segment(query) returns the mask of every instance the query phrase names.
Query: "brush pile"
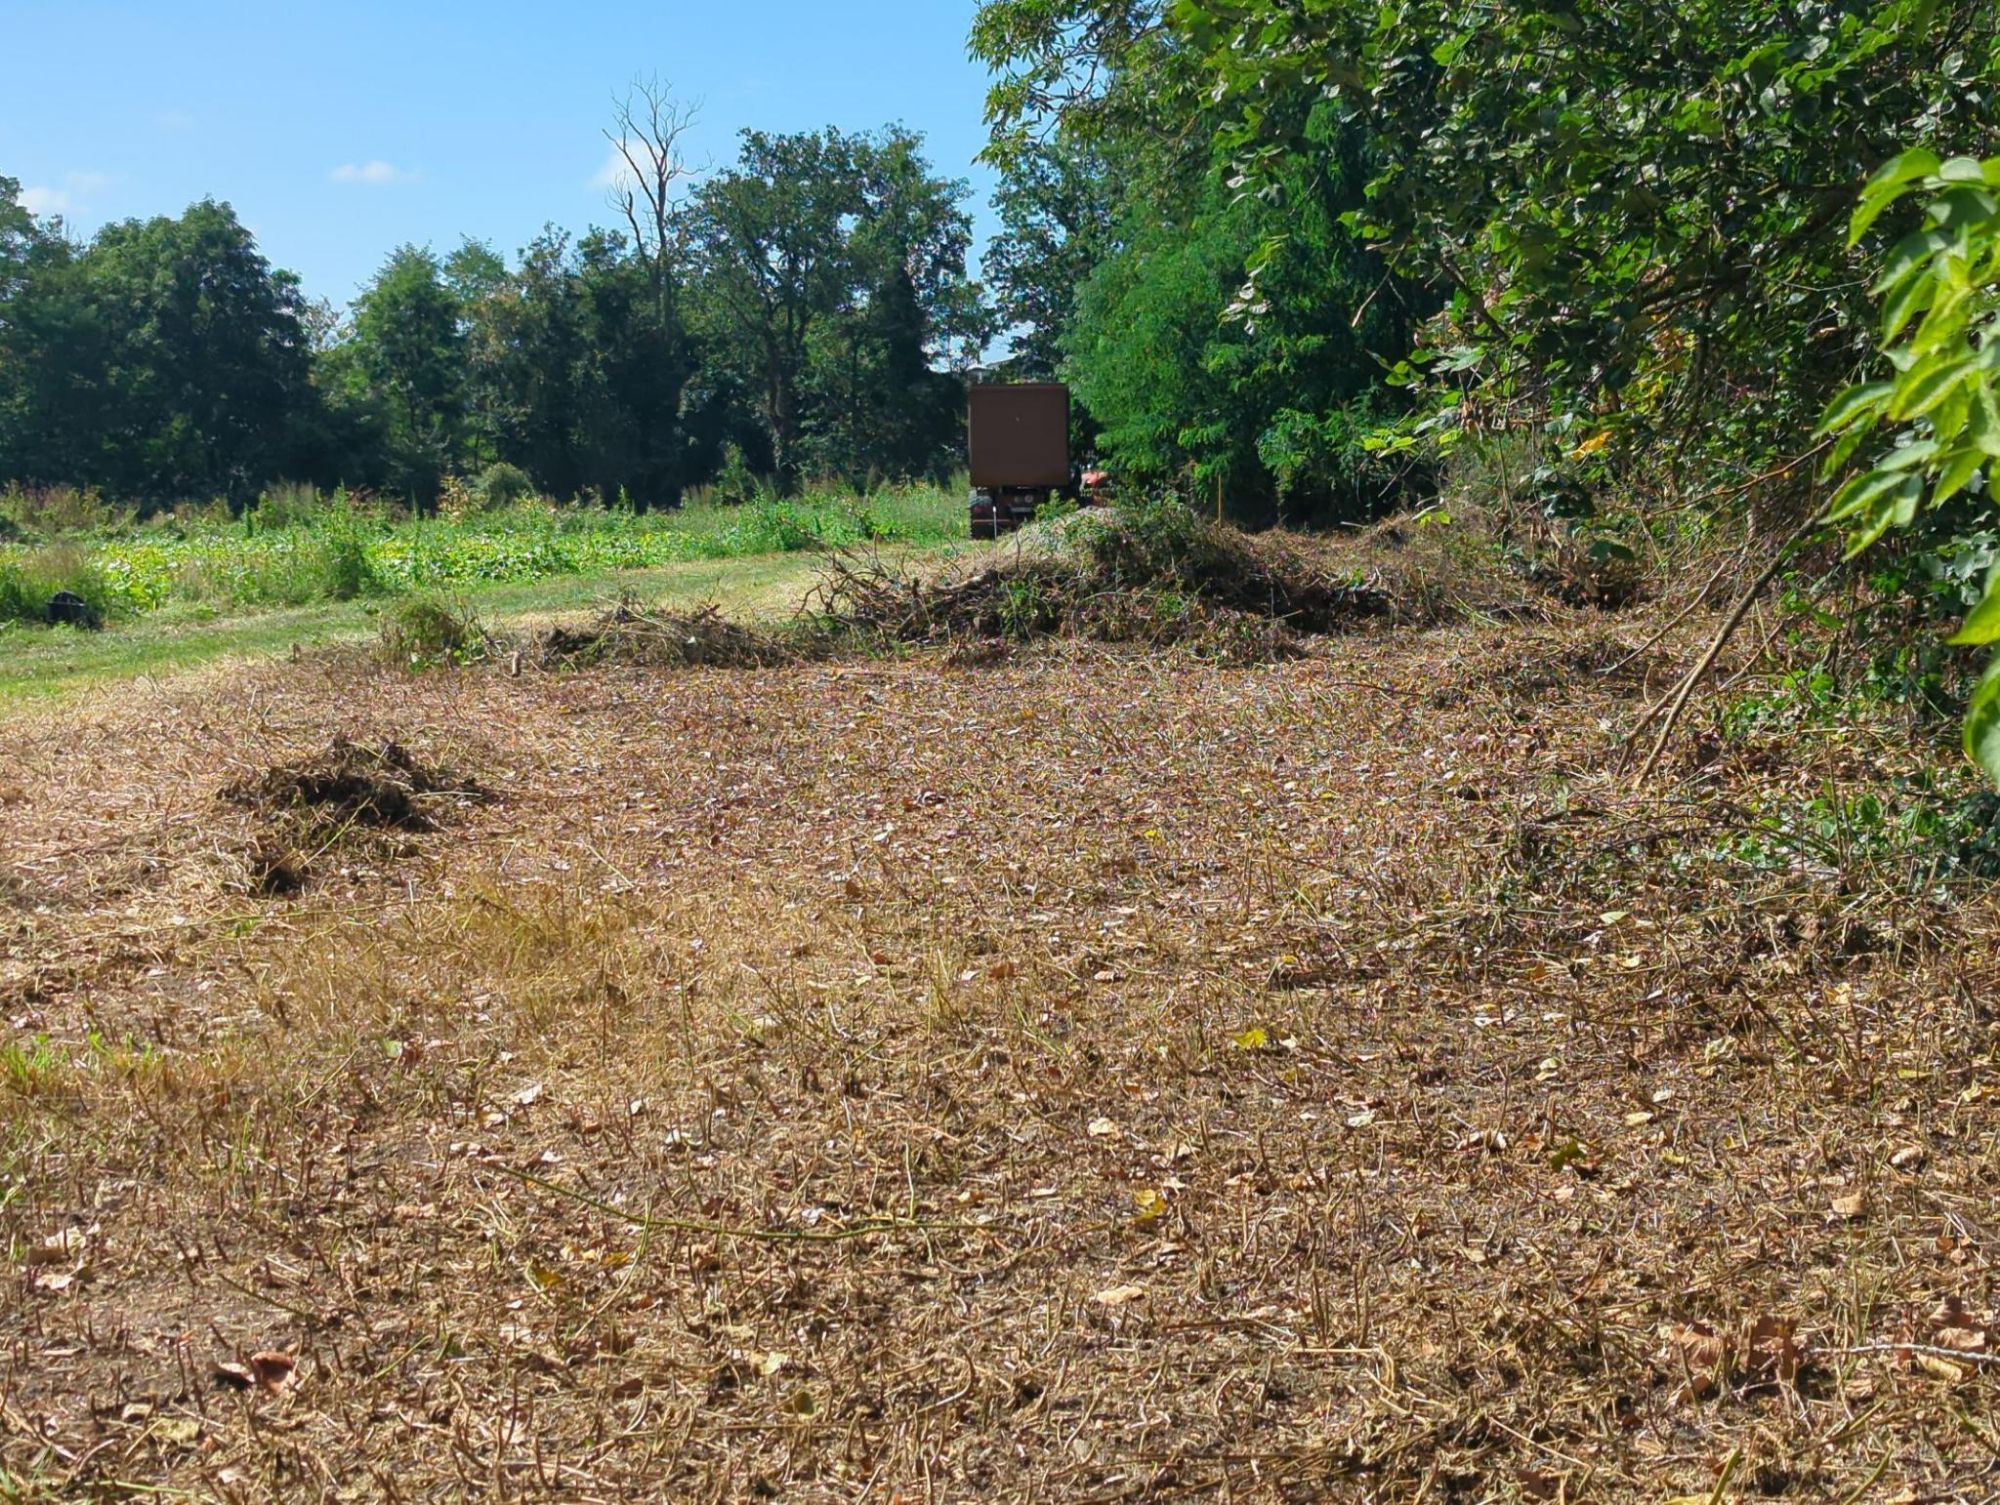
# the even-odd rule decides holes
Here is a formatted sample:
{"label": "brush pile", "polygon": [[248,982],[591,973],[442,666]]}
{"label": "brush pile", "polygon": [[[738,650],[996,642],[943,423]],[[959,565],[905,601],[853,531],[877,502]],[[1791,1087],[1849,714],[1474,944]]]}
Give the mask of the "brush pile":
{"label": "brush pile", "polygon": [[1204,522],[1178,506],[1160,505],[1076,518],[1000,564],[923,581],[883,562],[834,559],[813,601],[824,619],[847,631],[911,644],[1074,636],[1103,642],[1190,645],[1221,658],[1263,660],[1297,655],[1304,639],[1398,617],[1395,599],[1373,578],[1330,570],[1297,540],[1252,536]]}
{"label": "brush pile", "polygon": [[717,667],[732,668],[766,667],[795,660],[799,654],[779,638],[727,621],[713,604],[690,614],[648,610],[627,600],[585,627],[556,627],[542,634],[534,643],[532,660],[543,669],[607,666],[655,668]]}
{"label": "brush pile", "polygon": [[390,855],[408,855],[405,843],[386,843],[380,838],[435,833],[450,810],[486,798],[475,782],[424,764],[393,739],[376,749],[336,736],[323,754],[275,767],[224,788],[222,798],[257,813],[263,828],[247,856],[248,888],[266,896],[288,896],[305,889],[318,858],[356,836],[374,835]]}

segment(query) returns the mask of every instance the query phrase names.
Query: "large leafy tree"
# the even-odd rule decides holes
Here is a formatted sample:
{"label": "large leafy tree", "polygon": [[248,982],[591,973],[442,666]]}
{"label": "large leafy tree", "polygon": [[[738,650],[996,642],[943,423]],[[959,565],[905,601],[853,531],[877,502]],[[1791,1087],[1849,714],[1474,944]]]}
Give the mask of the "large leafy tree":
{"label": "large leafy tree", "polygon": [[956,375],[978,357],[992,328],[990,314],[965,268],[972,238],[971,221],[961,206],[969,191],[965,183],[934,175],[913,133],[894,128],[854,143],[853,163],[862,203],[845,246],[848,282],[841,304],[820,325],[808,374],[810,459],[823,471],[855,478],[939,474],[951,468],[961,423],[962,387]]}
{"label": "large leafy tree", "polygon": [[837,130],[781,136],[745,131],[738,162],[705,182],[695,196],[694,223],[709,330],[724,361],[736,367],[758,394],[774,465],[783,485],[795,483],[800,466],[803,423],[801,396],[812,337],[822,319],[845,308],[851,289],[851,270],[846,253],[849,228],[864,206],[855,162],[855,143]]}
{"label": "large leafy tree", "polygon": [[935,367],[965,364],[984,341],[987,325],[980,293],[965,274],[971,227],[962,207],[966,185],[935,176],[922,156],[920,137],[896,128],[871,136],[829,130],[781,137],[746,131],[737,163],[701,184],[691,205],[706,334],[718,364],[759,397],[760,416],[780,484],[792,486],[808,463],[856,475],[873,469],[902,475],[932,469],[951,432],[956,405],[931,378]]}
{"label": "large leafy tree", "polygon": [[1073,321],[1078,292],[1113,244],[1113,216],[1118,192],[1102,153],[1092,142],[1058,136],[1025,144],[1006,155],[994,203],[1003,229],[989,247],[984,261],[1000,324],[1011,336],[1011,368],[1024,379],[1047,380],[1056,377],[1062,358],[1062,337]]}
{"label": "large leafy tree", "polygon": [[1304,88],[1267,100],[1300,145],[1254,194],[1217,136],[1233,117],[1217,110],[1205,59],[1162,5],[1076,0],[992,0],[974,28],[975,48],[1004,74],[991,102],[1005,232],[989,254],[1023,371],[1066,374],[1084,401],[1105,459],[1136,481],[1189,478],[1204,492],[1219,482],[1245,513],[1276,503],[1291,516],[1365,515],[1395,501],[1397,474],[1374,460],[1367,441],[1404,403],[1383,377],[1406,354],[1416,316],[1435,300],[1388,268],[1349,222],[1369,180],[1365,135],[1348,117]]}
{"label": "large leafy tree", "polygon": [[397,488],[424,502],[435,497],[443,477],[457,465],[465,435],[468,371],[462,302],[447,280],[438,257],[427,249],[407,245],[394,251],[355,304],[353,340],[342,352],[350,386],[359,384],[384,414],[390,450],[390,473]]}
{"label": "large leafy tree", "polygon": [[99,485],[124,497],[151,502],[224,496],[240,500],[296,464],[313,402],[303,304],[295,278],[271,268],[228,205],[205,200],[178,217],[113,223],[81,250],[15,222],[0,254],[8,266],[0,343],[8,371],[6,469],[17,478]]}
{"label": "large leafy tree", "polygon": [[[1368,204],[1351,221],[1404,277],[1452,301],[1429,332],[1424,356],[1478,401],[1462,409],[1473,422],[1589,421],[1748,468],[1801,445],[1822,398],[1866,355],[1867,300],[1839,230],[1855,188],[1909,136],[1944,132],[1974,145],[1993,136],[1996,11],[1982,0],[1555,0],[1505,7],[1466,0],[988,0],[974,42],[1005,72],[991,99],[998,150],[1016,151],[1052,121],[1099,133],[1118,116],[1140,69],[1190,130],[1204,109],[1243,189],[1277,199],[1325,147],[1310,135],[1321,103],[1333,103],[1359,139],[1368,168]],[[1286,236],[1272,236],[1251,260],[1249,304],[1277,305],[1265,276],[1286,255]]]}
{"label": "large leafy tree", "polygon": [[1307,0],[1187,0],[1174,20],[1231,119],[1221,138],[1256,183],[1302,145],[1274,100],[1302,90],[1335,98],[1365,129],[1376,168],[1365,225],[1396,265],[1452,294],[1452,315],[1436,332],[1460,370],[1477,374],[1487,398],[1615,422],[1644,439],[1709,440],[1712,458],[1750,465],[1801,444],[1822,399],[1865,354],[1868,307],[1841,232],[1854,189],[1915,130],[1961,129],[1970,140],[1993,133],[1995,9],[1981,0],[1701,0],[1666,7],[1637,0],[1552,0],[1500,10],[1476,0]]}

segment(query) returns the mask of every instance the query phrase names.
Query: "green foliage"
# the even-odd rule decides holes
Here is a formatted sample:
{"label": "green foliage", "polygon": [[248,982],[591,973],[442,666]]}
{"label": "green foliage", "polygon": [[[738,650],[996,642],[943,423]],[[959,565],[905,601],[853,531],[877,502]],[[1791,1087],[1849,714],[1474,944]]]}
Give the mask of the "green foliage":
{"label": "green foliage", "polygon": [[0,180],[0,478],[17,482],[90,487],[153,504],[220,495],[244,501],[265,481],[291,468],[312,403],[302,303],[294,277],[272,270],[228,205],[204,200],[179,217],[109,224],[85,247],[23,219],[9,180]]}
{"label": "green foliage", "polygon": [[[1869,179],[1851,223],[1850,238],[1857,243],[1912,194],[1923,197],[1923,220],[1891,246],[1873,291],[1883,304],[1880,334],[1890,371],[1887,379],[1853,387],[1829,403],[1821,429],[1836,442],[1826,471],[1833,475],[1873,444],[1867,462],[1833,496],[1824,521],[1847,530],[1849,558],[1863,554],[1892,531],[1931,527],[1962,540],[1993,524],[1991,480],[2000,450],[2000,179],[2000,159],[1942,158],[1927,149],[1912,149],[1890,160]],[[1966,753],[2000,783],[2000,655],[1970,696],[1965,731]],[[1974,594],[1954,643],[1984,647],[2000,641],[2000,565],[1995,565]]]}
{"label": "green foliage", "polygon": [[780,490],[790,491],[809,466],[860,481],[873,472],[902,477],[939,473],[953,462],[960,402],[956,381],[932,371],[934,359],[962,368],[975,358],[991,327],[977,290],[965,275],[971,224],[962,207],[968,185],[932,176],[915,135],[896,127],[876,135],[849,135],[834,129],[788,135],[745,131],[737,163],[705,181],[695,195],[690,226],[698,259],[697,308],[724,382],[758,395],[758,416]]}
{"label": "green foliage", "polygon": [[470,607],[429,595],[416,595],[397,601],[384,611],[378,629],[384,653],[393,661],[416,669],[442,663],[466,663],[487,645],[488,634]]}
{"label": "green foliage", "polygon": [[[1468,0],[986,0],[974,29],[974,49],[1003,74],[989,99],[994,159],[1008,171],[1049,129],[1108,153],[1145,134],[1161,152],[1220,153],[1231,189],[1264,216],[1234,304],[1261,362],[1292,378],[1319,359],[1304,341],[1284,359],[1282,321],[1355,263],[1305,212],[1315,193],[1355,169],[1339,221],[1395,274],[1373,299],[1346,290],[1327,301],[1366,313],[1400,300],[1422,328],[1399,349],[1393,336],[1360,343],[1431,410],[1404,435],[1412,455],[1493,430],[1541,427],[1568,445],[1604,443],[1621,476],[1655,494],[1706,492],[1798,454],[1821,406],[1867,352],[1870,310],[1841,230],[1855,185],[1913,134],[1991,143],[1999,136],[2000,12],[1983,0],[1708,0],[1665,6],[1637,0],[1504,7]],[[1197,196],[1113,162],[1157,231],[1176,224]],[[1314,391],[1258,448],[1281,461],[1344,399]],[[1150,419],[1162,433],[1182,414],[1199,433],[1215,432],[1213,393],[1186,382]],[[1232,434],[1258,414],[1256,387],[1220,402]],[[1162,264],[1162,278],[1184,277],[1184,255]]]}
{"label": "green foliage", "polygon": [[[240,509],[283,476],[323,488],[347,484],[429,508],[448,478],[510,467],[503,509],[530,487],[561,498],[624,497],[636,508],[669,508],[716,473],[731,443],[790,491],[805,474],[839,475],[851,483],[942,477],[959,463],[963,406],[959,372],[982,353],[991,325],[980,290],[967,275],[966,185],[936,176],[916,135],[894,127],[878,134],[745,135],[742,155],[685,202],[668,192],[684,171],[672,162],[621,231],[543,232],[513,260],[472,241],[443,257],[413,245],[395,250],[347,315],[301,298],[294,278],[270,268],[226,204],[200,203],[178,218],[111,225],[83,244],[25,210],[17,181],[0,178],[0,485],[93,487],[157,512],[219,497]],[[654,98],[654,127],[678,118],[669,102]]]}
{"label": "green foliage", "polygon": [[601,507],[555,508],[536,500],[455,518],[399,519],[343,491],[326,498],[303,487],[273,492],[237,522],[191,519],[85,536],[50,550],[0,543],[0,619],[39,624],[51,594],[69,588],[109,615],[133,616],[177,605],[226,611],[439,592],[482,583],[510,583],[881,541],[942,542],[964,536],[963,491],[925,486],[884,487],[865,499],[843,489],[810,489],[789,500],[766,496],[748,505],[701,504],[669,512],[638,513]]}
{"label": "green foliage", "polygon": [[482,470],[472,484],[472,491],[482,506],[489,508],[504,508],[514,506],[533,498],[537,494],[533,479],[524,469],[506,462],[496,462]]}
{"label": "green foliage", "polygon": [[107,504],[96,489],[70,486],[26,487],[12,482],[0,490],[0,519],[6,526],[0,529],[0,535],[51,540],[72,535],[107,532],[134,524],[137,512],[130,508],[118,508]]}
{"label": "green foliage", "polygon": [[17,552],[12,558],[0,553],[0,623],[45,624],[50,603],[57,594],[67,592],[83,599],[100,620],[113,614],[125,605],[91,553],[78,545],[65,543]]}

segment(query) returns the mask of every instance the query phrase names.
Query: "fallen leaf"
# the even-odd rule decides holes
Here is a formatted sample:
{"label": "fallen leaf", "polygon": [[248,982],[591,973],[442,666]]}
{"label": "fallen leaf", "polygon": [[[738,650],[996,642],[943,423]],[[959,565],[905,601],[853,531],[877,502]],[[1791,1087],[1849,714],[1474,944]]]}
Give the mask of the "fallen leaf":
{"label": "fallen leaf", "polygon": [[1267,1031],[1261,1027],[1252,1027],[1233,1037],[1231,1042],[1234,1049],[1249,1052],[1265,1050],[1269,1043],[1269,1036]]}
{"label": "fallen leaf", "polygon": [[1794,1386],[1805,1359],[1805,1352],[1797,1337],[1796,1323],[1791,1319],[1767,1315],[1756,1320],[1749,1329],[1746,1344],[1746,1370],[1752,1379],[1760,1382]]}
{"label": "fallen leaf", "polygon": [[1900,1171],[1913,1171],[1921,1168],[1927,1159],[1927,1152],[1923,1147],[1911,1145],[1898,1149],[1890,1156],[1890,1163],[1893,1168]]}
{"label": "fallen leaf", "polygon": [[1838,1217],[1846,1221],[1855,1221],[1864,1217],[1868,1210],[1868,1200],[1864,1192],[1857,1192],[1850,1195],[1834,1199],[1832,1203],[1832,1212]]}
{"label": "fallen leaf", "polygon": [[1098,1304],[1113,1308],[1119,1307],[1146,1299],[1148,1293],[1145,1287],[1134,1285],[1124,1285],[1111,1288],[1100,1292],[1093,1298]]}
{"label": "fallen leaf", "polygon": [[513,1101],[515,1105],[523,1108],[531,1106],[541,1099],[544,1094],[543,1084],[536,1082],[514,1094]]}
{"label": "fallen leaf", "polygon": [[1377,1119],[1377,1113],[1372,1109],[1366,1109],[1349,1117],[1346,1121],[1347,1127],[1351,1129],[1362,1129],[1373,1125]]}
{"label": "fallen leaf", "polygon": [[790,1356],[784,1352],[757,1353],[751,1356],[751,1364],[758,1374],[767,1378],[774,1376],[790,1365]]}
{"label": "fallen leaf", "polygon": [[292,1386],[296,1379],[296,1359],[290,1354],[282,1351],[268,1350],[254,1353],[249,1360],[250,1371],[257,1384],[270,1393],[277,1394]]}
{"label": "fallen leaf", "polygon": [[31,1266],[42,1266],[68,1262],[83,1251],[88,1237],[81,1229],[69,1228],[44,1237],[27,1250],[26,1263]]}
{"label": "fallen leaf", "polygon": [[1516,1476],[1517,1487],[1525,1498],[1542,1501],[1553,1501],[1560,1498],[1564,1481],[1558,1477],[1541,1473],[1529,1468],[1523,1467],[1518,1470]]}
{"label": "fallen leaf", "polygon": [[1091,1137],[1109,1137],[1116,1133],[1116,1124],[1108,1118],[1100,1117],[1092,1121],[1088,1126],[1088,1132]]}
{"label": "fallen leaf", "polygon": [[1141,1189],[1134,1194],[1134,1199],[1138,1221],[1147,1222],[1155,1220],[1164,1214],[1167,1209],[1167,1199],[1160,1191],[1152,1189]]}
{"label": "fallen leaf", "polygon": [[1663,1330],[1667,1345],[1664,1357],[1667,1363],[1684,1374],[1693,1395],[1701,1397],[1712,1393],[1727,1381],[1732,1368],[1731,1347],[1728,1340],[1704,1323],[1675,1324]]}

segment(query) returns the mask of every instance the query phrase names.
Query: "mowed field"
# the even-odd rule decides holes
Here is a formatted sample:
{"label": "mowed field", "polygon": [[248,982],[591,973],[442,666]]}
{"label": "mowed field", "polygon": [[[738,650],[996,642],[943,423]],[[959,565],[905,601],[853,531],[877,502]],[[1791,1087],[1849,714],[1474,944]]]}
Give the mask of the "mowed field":
{"label": "mowed field", "polygon": [[[1608,737],[1690,660],[1706,627],[1637,616],[1353,635],[1259,668],[1074,643],[737,671],[397,672],[355,653],[163,680],[9,714],[0,784],[0,1250],[0,1460],[8,1498],[1055,1500],[1990,1500],[2000,1489],[1992,1346],[2000,1173],[1991,899],[1877,884],[1776,842],[1758,812],[1869,787],[1929,754],[1863,728],[1784,747],[1692,737],[1644,789],[1612,771]],[[423,777],[394,828],[298,827],[280,805],[339,740]]]}

